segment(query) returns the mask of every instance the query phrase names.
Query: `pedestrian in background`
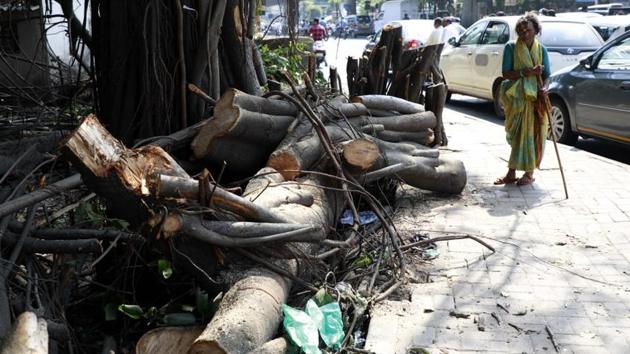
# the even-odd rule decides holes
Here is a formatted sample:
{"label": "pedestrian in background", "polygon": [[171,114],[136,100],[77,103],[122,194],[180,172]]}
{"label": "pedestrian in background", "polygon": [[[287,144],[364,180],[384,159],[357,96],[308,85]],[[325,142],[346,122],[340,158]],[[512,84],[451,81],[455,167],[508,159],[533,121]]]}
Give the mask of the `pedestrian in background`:
{"label": "pedestrian in background", "polygon": [[429,36],[427,40],[427,42],[425,46],[437,45],[441,44],[443,39],[442,32],[444,30],[442,26],[442,19],[438,17],[434,19],[434,29]]}
{"label": "pedestrian in background", "polygon": [[[497,185],[513,183],[520,185],[527,185],[534,182],[534,169],[539,168],[544,151],[544,147],[547,135],[548,121],[546,113],[537,114],[535,107],[537,98],[546,85],[539,86],[539,81],[537,76],[542,75],[543,82],[550,76],[551,70],[547,50],[535,37],[541,30],[541,26],[535,14],[529,13],[517,20],[516,26],[517,40],[506,44],[504,52],[502,69],[504,80],[501,84],[500,99],[504,108],[506,137],[511,149],[507,174],[493,182]],[[526,171],[521,178],[516,179],[516,170]]]}
{"label": "pedestrian in background", "polygon": [[314,18],[309,29],[309,34],[315,42],[316,41],[323,40],[327,37],[327,33],[325,28],[324,27],[320,25],[319,20],[320,19]]}

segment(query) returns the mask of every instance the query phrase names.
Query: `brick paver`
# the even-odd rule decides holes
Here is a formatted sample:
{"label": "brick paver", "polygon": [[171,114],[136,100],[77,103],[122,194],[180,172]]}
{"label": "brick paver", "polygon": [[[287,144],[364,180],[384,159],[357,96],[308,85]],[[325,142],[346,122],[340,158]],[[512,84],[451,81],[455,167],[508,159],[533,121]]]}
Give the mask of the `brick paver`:
{"label": "brick paver", "polygon": [[[397,218],[399,229],[410,235],[421,229],[435,237],[447,232],[468,233],[481,236],[496,249],[495,255],[474,241],[464,240],[438,244],[441,256],[421,269],[430,273],[433,284],[412,284],[411,302],[387,301],[375,307],[365,348],[378,353],[407,353],[410,348],[423,348],[432,353],[493,352],[529,353],[534,352],[556,353],[548,330],[561,353],[630,353],[630,187],[627,181],[630,171],[629,166],[562,145],[560,149],[571,198],[565,199],[552,143],[548,142],[541,171],[536,171],[536,182],[529,186],[493,186],[493,180],[505,173],[509,151],[501,126],[446,109],[445,117],[450,146],[441,154],[462,160],[467,167],[468,183],[462,197],[450,198],[425,213],[419,213],[416,208],[422,201],[437,198],[411,188],[405,188]],[[450,315],[451,311],[469,314],[469,318],[457,318]]]}

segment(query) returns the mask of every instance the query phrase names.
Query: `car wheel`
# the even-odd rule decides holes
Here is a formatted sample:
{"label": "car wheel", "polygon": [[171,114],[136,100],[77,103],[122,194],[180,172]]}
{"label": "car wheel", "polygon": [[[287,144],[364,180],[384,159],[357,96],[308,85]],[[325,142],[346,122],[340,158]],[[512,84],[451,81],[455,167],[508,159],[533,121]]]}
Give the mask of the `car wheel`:
{"label": "car wheel", "polygon": [[500,101],[500,90],[501,86],[500,83],[495,85],[495,87],[493,91],[493,102],[495,114],[500,118],[504,118],[505,114],[503,108],[503,107]]}
{"label": "car wheel", "polygon": [[549,135],[553,132],[558,142],[569,145],[574,145],[578,139],[578,135],[573,132],[571,128],[570,119],[567,108],[561,100],[557,98],[552,98],[551,103],[552,107],[551,111],[550,118],[552,124],[549,128]]}

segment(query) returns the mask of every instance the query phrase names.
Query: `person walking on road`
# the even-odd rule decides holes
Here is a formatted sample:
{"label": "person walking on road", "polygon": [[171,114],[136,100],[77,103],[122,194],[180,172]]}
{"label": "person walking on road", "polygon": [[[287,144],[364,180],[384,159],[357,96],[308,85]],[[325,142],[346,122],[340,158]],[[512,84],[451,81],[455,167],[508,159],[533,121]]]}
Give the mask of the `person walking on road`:
{"label": "person walking on road", "polygon": [[[507,184],[515,182],[519,185],[528,185],[534,182],[534,169],[539,167],[543,155],[548,126],[547,112],[536,112],[536,102],[538,95],[544,93],[544,84],[540,88],[537,76],[542,75],[543,82],[549,77],[551,73],[547,49],[535,38],[541,30],[541,26],[535,14],[529,13],[517,21],[516,26],[517,40],[506,44],[504,52],[502,69],[504,80],[501,84],[500,99],[504,108],[506,137],[511,149],[507,174],[494,182],[495,185]],[[517,170],[526,171],[518,180],[516,174]]]}

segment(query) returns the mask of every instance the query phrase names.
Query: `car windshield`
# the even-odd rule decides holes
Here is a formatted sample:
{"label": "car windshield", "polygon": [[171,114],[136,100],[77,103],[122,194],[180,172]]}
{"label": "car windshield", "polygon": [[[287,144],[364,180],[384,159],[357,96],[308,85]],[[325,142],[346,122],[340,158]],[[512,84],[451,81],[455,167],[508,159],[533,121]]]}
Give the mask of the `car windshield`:
{"label": "car windshield", "polygon": [[619,70],[630,70],[630,38],[626,38],[626,39],[616,44],[604,52],[602,56],[598,65],[598,69]]}
{"label": "car windshield", "polygon": [[540,40],[542,44],[548,47],[601,47],[601,42],[596,33],[590,29],[588,25],[584,23],[566,22],[543,22]]}
{"label": "car windshield", "polygon": [[364,24],[368,24],[372,21],[371,20],[369,16],[357,16],[357,19],[358,23]]}

